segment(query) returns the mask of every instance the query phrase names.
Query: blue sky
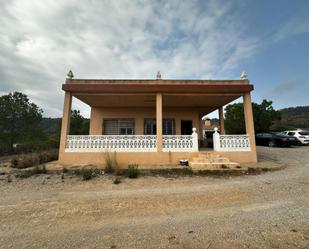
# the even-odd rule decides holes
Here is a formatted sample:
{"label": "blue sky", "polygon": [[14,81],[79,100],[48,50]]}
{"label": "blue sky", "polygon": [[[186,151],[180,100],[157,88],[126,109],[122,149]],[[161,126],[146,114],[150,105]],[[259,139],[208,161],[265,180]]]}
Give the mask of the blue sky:
{"label": "blue sky", "polygon": [[[309,91],[309,1],[303,0],[227,0],[191,1],[119,0],[115,1],[93,0],[85,1],[63,0],[2,0],[0,11],[0,93],[5,94],[12,91],[23,91],[36,103],[43,108],[45,116],[57,117],[61,115],[63,100],[62,84],[68,71],[72,69],[77,78],[155,78],[156,72],[160,69],[163,79],[239,79],[242,71],[247,71],[251,82],[255,85],[253,100],[259,102],[264,98],[272,100],[275,108],[281,108],[300,105],[309,105],[308,95]],[[89,108],[75,100],[72,108],[79,108],[84,115],[89,115]]]}

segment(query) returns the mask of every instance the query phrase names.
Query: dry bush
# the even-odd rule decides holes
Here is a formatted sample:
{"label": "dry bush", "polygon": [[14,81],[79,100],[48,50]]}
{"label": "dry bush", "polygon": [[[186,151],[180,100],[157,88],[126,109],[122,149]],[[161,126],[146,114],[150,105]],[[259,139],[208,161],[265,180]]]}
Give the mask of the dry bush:
{"label": "dry bush", "polygon": [[44,151],[35,153],[23,154],[16,156],[13,157],[11,161],[11,167],[21,169],[30,167],[55,160],[58,158],[58,150],[47,150],[49,151]]}
{"label": "dry bush", "polygon": [[108,174],[117,173],[119,170],[118,163],[116,157],[116,152],[113,153],[113,156],[109,155],[111,154],[107,152],[105,158],[105,165],[104,172]]}
{"label": "dry bush", "polygon": [[132,165],[128,165],[127,174],[129,178],[136,178],[138,177],[140,173],[138,169],[138,165],[136,164],[130,164]]}

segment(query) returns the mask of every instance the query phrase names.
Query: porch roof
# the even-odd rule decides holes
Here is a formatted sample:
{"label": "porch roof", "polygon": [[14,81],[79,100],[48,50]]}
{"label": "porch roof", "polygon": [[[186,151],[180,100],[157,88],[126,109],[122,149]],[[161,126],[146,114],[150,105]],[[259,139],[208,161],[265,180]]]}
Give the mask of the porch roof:
{"label": "porch roof", "polygon": [[225,105],[249,92],[253,90],[253,85],[247,80],[157,80],[104,80],[82,79],[68,79],[62,86],[63,90],[69,92],[75,97],[92,107],[151,107],[155,108],[155,97],[156,93],[161,93],[164,95],[163,100],[163,108],[170,107],[194,108],[200,110],[200,112],[206,114],[220,107]]}
{"label": "porch roof", "polygon": [[241,94],[249,92],[253,90],[253,85],[249,84],[249,80],[160,80],[139,80],[111,80],[109,79],[105,80],[83,79],[67,79],[66,82],[62,86],[62,90],[73,93],[158,93],[156,92],[165,93],[224,93],[228,94],[235,93]]}

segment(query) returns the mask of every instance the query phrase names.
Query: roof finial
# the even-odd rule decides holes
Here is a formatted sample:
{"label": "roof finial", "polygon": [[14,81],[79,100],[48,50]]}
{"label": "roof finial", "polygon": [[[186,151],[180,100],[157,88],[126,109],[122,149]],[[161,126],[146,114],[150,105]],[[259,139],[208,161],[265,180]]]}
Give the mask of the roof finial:
{"label": "roof finial", "polygon": [[160,80],[161,79],[161,75],[160,71],[158,71],[156,77],[157,80]]}
{"label": "roof finial", "polygon": [[241,75],[241,79],[244,80],[248,80],[248,73],[245,71],[243,71]]}
{"label": "roof finial", "polygon": [[68,79],[72,79],[74,76],[72,71],[70,70],[67,75]]}

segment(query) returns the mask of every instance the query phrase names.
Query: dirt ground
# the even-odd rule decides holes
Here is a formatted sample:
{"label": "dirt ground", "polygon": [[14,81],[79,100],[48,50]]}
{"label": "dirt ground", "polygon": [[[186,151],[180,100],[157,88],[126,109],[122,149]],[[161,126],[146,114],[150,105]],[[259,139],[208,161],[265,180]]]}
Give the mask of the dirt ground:
{"label": "dirt ground", "polygon": [[264,173],[259,175],[247,175],[235,177],[182,177],[172,178],[147,176],[136,179],[123,178],[121,184],[113,185],[111,176],[102,176],[90,181],[82,181],[76,177],[65,176],[63,181],[59,175],[46,176],[46,175],[35,176],[25,179],[14,179],[10,184],[3,178],[0,182],[0,248],[157,248],[182,248],[186,249],[203,248],[309,248],[309,146],[289,148],[274,148],[258,147],[259,158],[275,160],[285,164],[285,168],[278,171]]}

